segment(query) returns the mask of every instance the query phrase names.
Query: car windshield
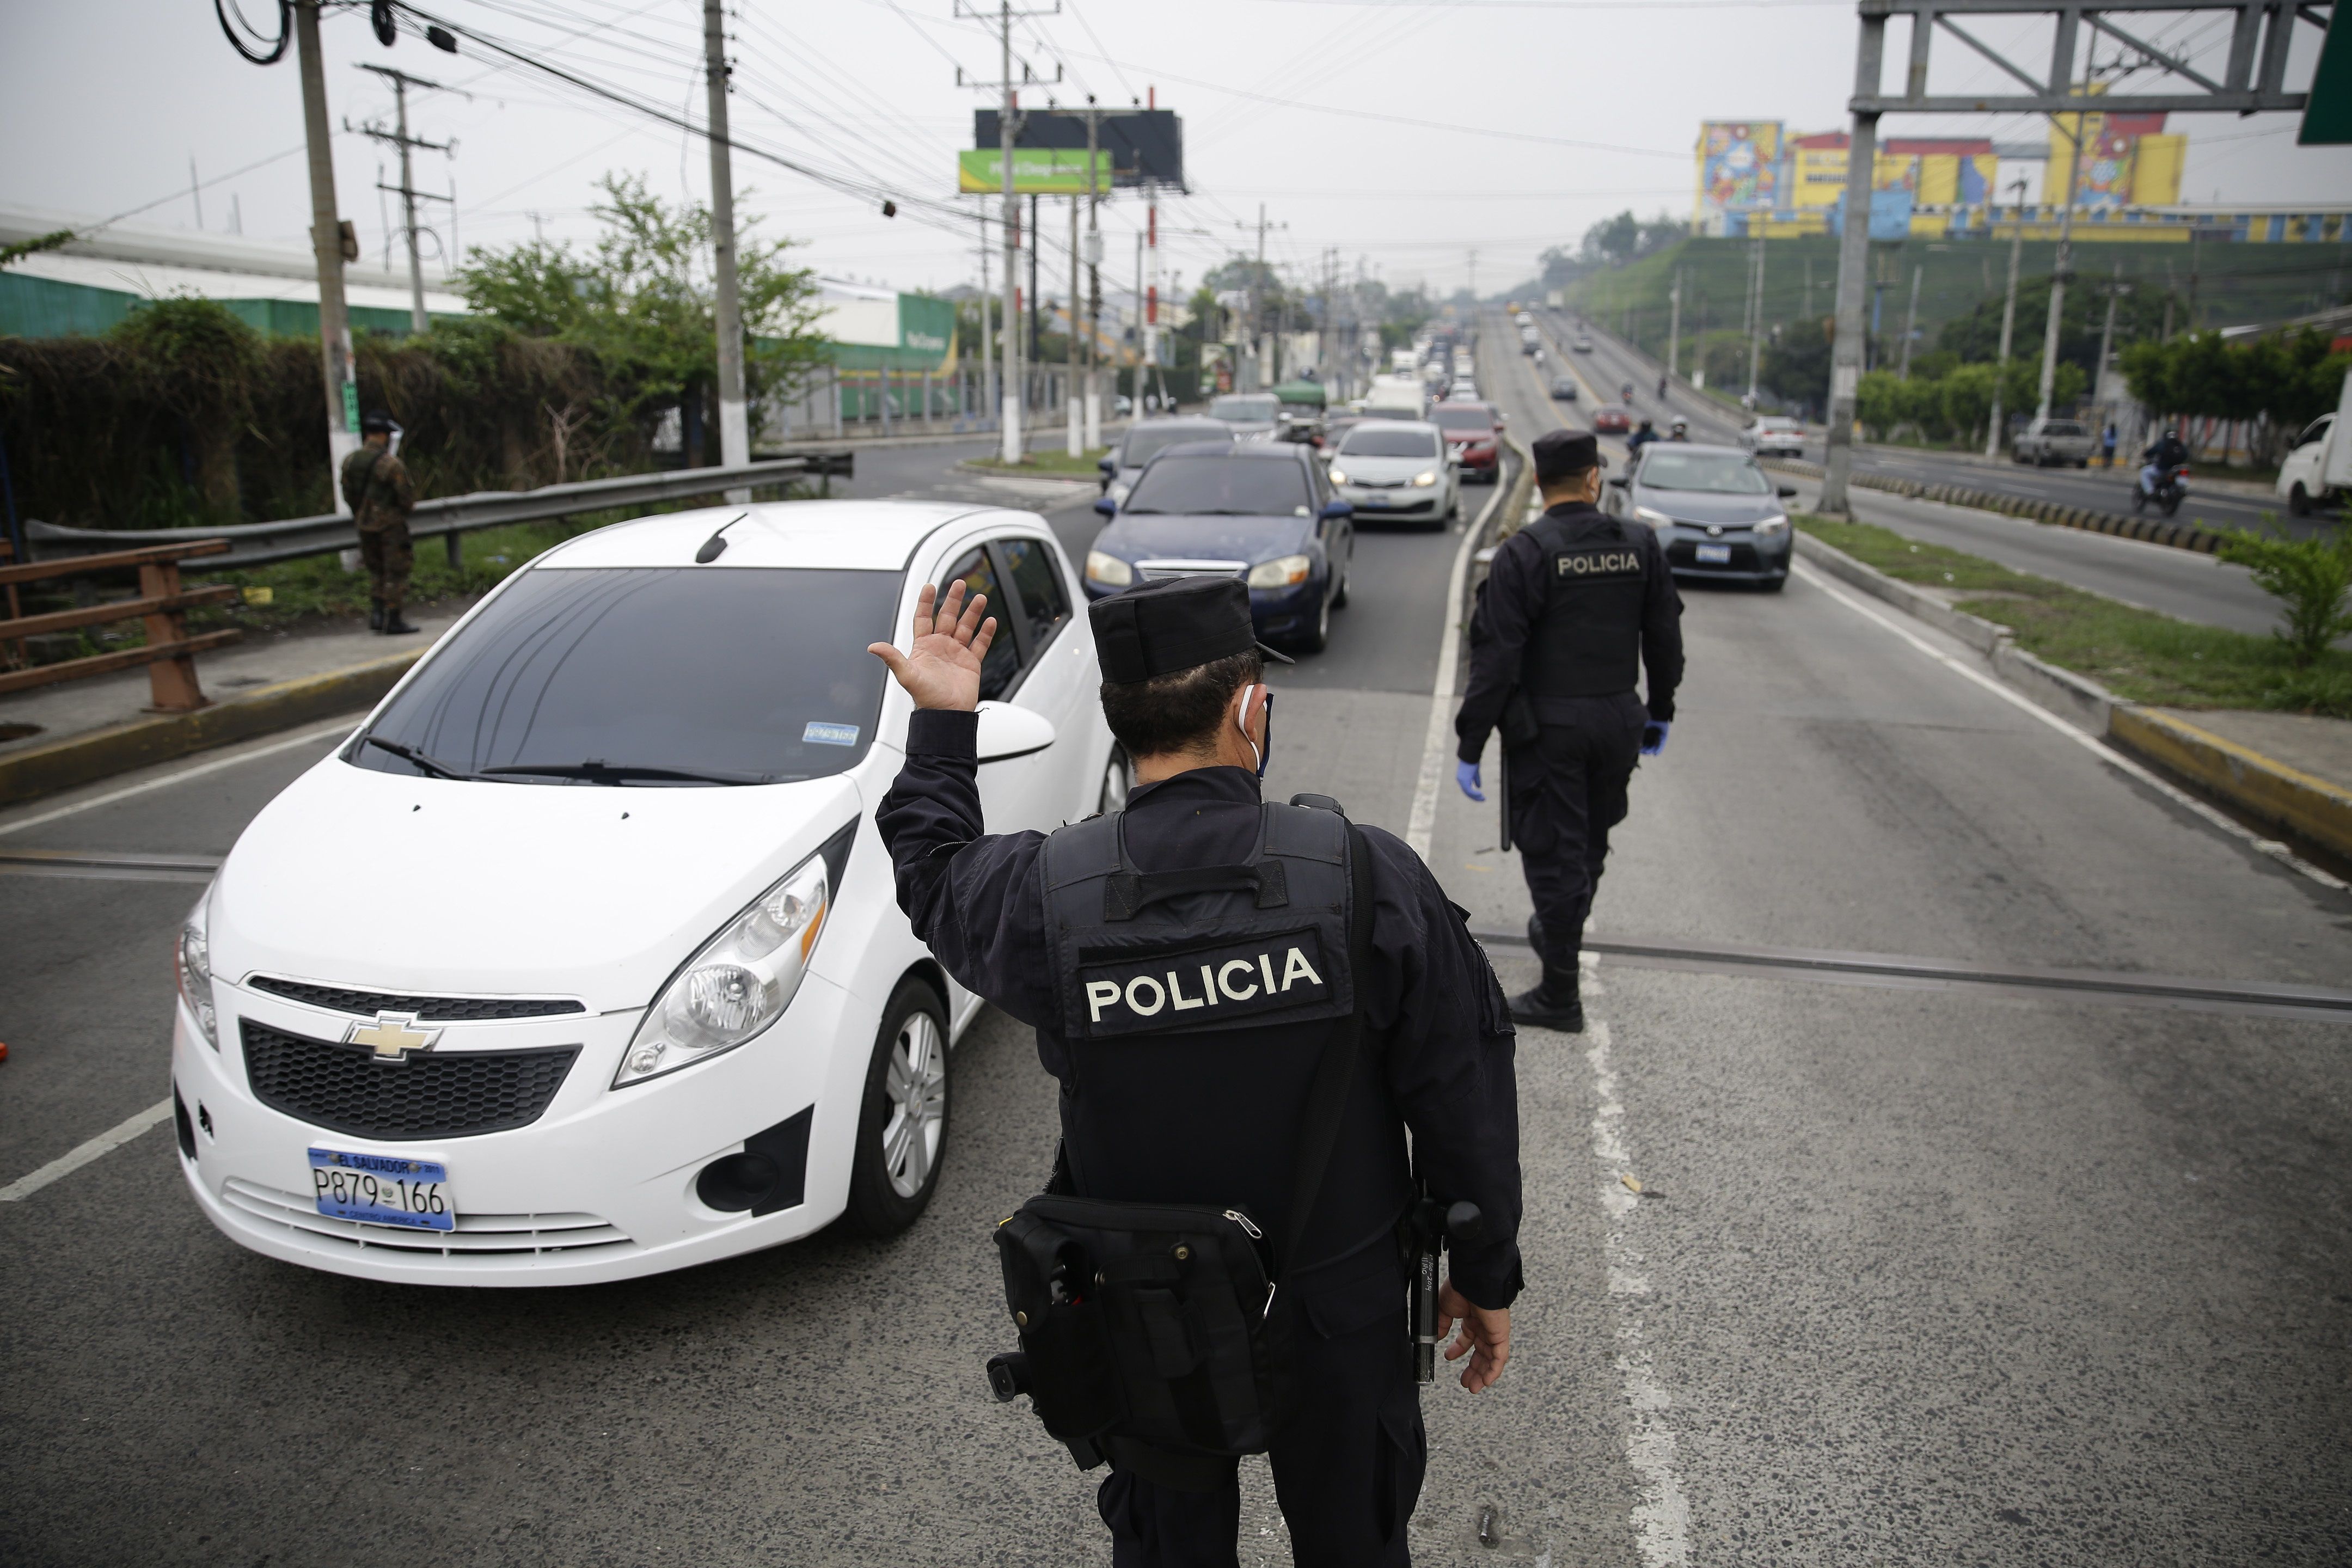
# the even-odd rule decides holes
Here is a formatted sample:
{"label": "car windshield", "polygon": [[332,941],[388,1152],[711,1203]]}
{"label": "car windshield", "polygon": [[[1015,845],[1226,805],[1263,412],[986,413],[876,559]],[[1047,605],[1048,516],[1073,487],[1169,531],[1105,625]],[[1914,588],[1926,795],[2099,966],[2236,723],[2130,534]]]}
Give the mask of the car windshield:
{"label": "car windshield", "polygon": [[1779,417],[1768,417],[1759,421],[1759,428],[1775,431],[1788,431],[1799,428],[1798,422],[1793,419]]}
{"label": "car windshield", "polygon": [[1235,395],[1216,397],[1212,402],[1209,412],[1212,417],[1230,423],[1272,423],[1276,417],[1277,401],[1272,395]]}
{"label": "car windshield", "polygon": [[706,784],[780,782],[838,773],[856,764],[875,735],[887,673],[864,645],[890,637],[902,574],[898,572],[710,567],[535,569],[525,572],[441,644],[383,711],[350,761],[373,771],[485,777],[530,784]]}
{"label": "car windshield", "polygon": [[1771,495],[1773,488],[1752,459],[1726,454],[1675,451],[1666,447],[1654,445],[1645,448],[1638,482],[1644,488],[1737,495]]}
{"label": "car windshield", "polygon": [[1183,442],[1228,439],[1228,433],[1222,429],[1173,425],[1163,426],[1146,425],[1130,431],[1123,447],[1120,467],[1139,468],[1166,447]]}
{"label": "car windshield", "polygon": [[2056,437],[2077,437],[2083,434],[2083,426],[2075,423],[2062,421],[2053,421],[2044,426],[2044,433]]}
{"label": "car windshield", "polygon": [[1296,461],[1234,456],[1179,455],[1158,459],[1141,476],[1124,510],[1128,513],[1236,515],[1303,515],[1309,510],[1306,474]]}
{"label": "car windshield", "polygon": [[1340,447],[1340,455],[1353,457],[1429,458],[1438,456],[1437,437],[1428,432],[1405,429],[1374,429],[1360,428],[1349,433]]}
{"label": "car windshield", "polygon": [[1444,431],[1488,431],[1493,428],[1491,417],[1486,410],[1476,407],[1439,408],[1433,416],[1433,421]]}

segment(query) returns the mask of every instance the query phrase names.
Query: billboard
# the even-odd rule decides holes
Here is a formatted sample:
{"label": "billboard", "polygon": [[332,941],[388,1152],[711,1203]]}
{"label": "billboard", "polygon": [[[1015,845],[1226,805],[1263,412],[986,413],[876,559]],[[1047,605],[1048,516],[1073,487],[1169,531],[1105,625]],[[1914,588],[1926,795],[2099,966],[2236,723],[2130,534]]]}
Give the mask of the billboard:
{"label": "billboard", "polygon": [[[1149,182],[1184,188],[1182,122],[1173,110],[1102,110],[1096,112],[1096,145],[1109,156],[1113,171],[1109,184],[1126,188]],[[1022,111],[1018,123],[1015,149],[1084,150],[1088,144],[1087,117],[1084,112],[1050,109]],[[973,148],[992,152],[1001,146],[999,110],[982,108],[975,112]]]}
{"label": "billboard", "polygon": [[1777,207],[1782,204],[1782,125],[1776,121],[1703,122],[1697,150],[1698,170],[1697,217],[1703,221],[1731,211]]}
{"label": "billboard", "polygon": [[[1084,195],[1092,193],[1107,195],[1112,190],[1113,163],[1108,152],[1097,152],[1090,176],[1087,153],[1082,145],[1076,150],[1015,148],[1013,152],[1013,190],[1016,195]],[[992,148],[959,152],[959,192],[966,194],[1001,194],[1003,189],[1003,163],[1001,150]]]}

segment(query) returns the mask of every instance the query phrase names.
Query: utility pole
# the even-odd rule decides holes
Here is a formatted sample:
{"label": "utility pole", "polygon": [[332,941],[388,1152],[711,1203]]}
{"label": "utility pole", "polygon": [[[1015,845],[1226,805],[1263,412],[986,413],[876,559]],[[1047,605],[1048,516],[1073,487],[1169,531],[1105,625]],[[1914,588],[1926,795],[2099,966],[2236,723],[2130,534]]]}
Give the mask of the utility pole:
{"label": "utility pole", "polygon": [[1478,299],[1475,284],[1477,252],[1473,248],[1467,252],[1469,294],[1474,321]]}
{"label": "utility pole", "polygon": [[2092,380],[2091,395],[2095,405],[2100,404],[2102,388],[2113,347],[2117,299],[2127,288],[2121,281],[2121,261],[2114,261],[2099,353]]}
{"label": "utility pole", "polygon": [[360,447],[358,397],[343,278],[347,252],[344,227],[338,216],[319,26],[320,0],[297,0],[292,8],[303,103],[312,214],[312,240],[318,276],[320,350],[327,418],[331,498],[339,515],[349,515],[338,478],[344,457]]}
{"label": "utility pole", "polygon": [[1092,93],[1087,97],[1088,160],[1087,232],[1087,320],[1084,450],[1101,445],[1101,402],[1098,382],[1098,358],[1102,243],[1099,228],[1099,193],[1096,165],[1098,148],[1098,116]]}
{"label": "utility pole", "polygon": [[[710,158],[712,239],[716,301],[717,371],[721,466],[740,467],[751,462],[744,356],[744,332],[740,311],[730,152],[728,100],[729,86],[721,0],[704,0],[709,146]],[[751,491],[747,488],[725,492],[728,504],[748,504]]]}
{"label": "utility pole", "polygon": [[[2074,116],[2074,131],[2068,142],[2068,164],[2052,281],[2038,398],[2037,417],[2046,418],[2052,412],[2055,368],[2060,342],[2063,298],[2071,269],[2071,229],[2076,195],[2085,116],[2078,111]],[[2085,47],[2083,94],[2087,98],[2093,74],[2092,49]]]}
{"label": "utility pole", "polygon": [[440,84],[415,78],[391,68],[363,64],[359,68],[390,80],[395,94],[395,131],[390,134],[373,125],[362,128],[368,137],[396,145],[400,162],[400,185],[392,191],[403,199],[404,229],[409,265],[412,332],[420,335],[428,330],[429,323],[424,300],[416,206],[417,198],[448,201],[452,198],[417,191],[413,183],[412,149],[420,148],[448,153],[454,150],[454,142],[436,143],[411,137],[405,110],[405,91],[410,86],[431,90],[446,90]]}
{"label": "utility pole", "polygon": [[[1864,300],[1869,259],[1869,215],[1879,110],[1856,107],[1853,113],[1840,257],[1824,470],[1819,505],[1823,513],[1845,513],[1850,510],[1847,493],[1853,458],[1853,422],[1863,359]],[[1886,26],[1885,15],[1864,11],[1860,16],[1855,82],[1858,100],[1874,96],[1880,88]]]}
{"label": "utility pole", "polygon": [[1678,374],[1679,324],[1684,269],[1677,267],[1670,290],[1670,325],[1667,368],[1667,374],[1670,380]]}
{"label": "utility pole", "polygon": [[[1013,10],[1009,0],[1001,0],[993,14],[958,1],[956,17],[995,26],[1000,43],[1000,79],[966,84],[1001,92],[1000,134],[1004,273],[1003,308],[1004,353],[1000,423],[1002,460],[1009,465],[1024,460],[1025,446],[1023,429],[1024,362],[1018,325],[1021,316],[1018,260],[1021,239],[1021,216],[1016,191],[1013,150],[1020,129],[1016,80],[1013,73],[1011,31],[1013,20],[1052,13]],[[1031,297],[1034,304],[1034,214],[1033,198]]]}
{"label": "utility pole", "polygon": [[2011,185],[2016,196],[2015,218],[2000,345],[1988,425],[1985,457],[1997,457],[2003,413],[2002,393],[2007,363],[2011,356],[2019,284],[2023,226],[2025,219],[2024,194],[2028,183],[2021,177]]}
{"label": "utility pole", "polygon": [[1076,459],[1085,449],[1082,426],[1082,400],[1079,389],[1079,341],[1082,330],[1080,309],[1080,237],[1079,218],[1080,198],[1074,195],[1069,201],[1069,292],[1067,303],[1068,334],[1066,344],[1068,384],[1065,390],[1067,413],[1067,455]]}
{"label": "utility pole", "polygon": [[989,247],[986,231],[986,210],[983,203],[979,216],[980,243],[979,255],[981,271],[979,294],[980,334],[982,373],[975,411],[984,420],[995,390],[991,324],[991,302],[989,293]]}
{"label": "utility pole", "polygon": [[1898,373],[1899,379],[1907,381],[1916,330],[1917,307],[1924,268],[1923,264],[1915,264]]}

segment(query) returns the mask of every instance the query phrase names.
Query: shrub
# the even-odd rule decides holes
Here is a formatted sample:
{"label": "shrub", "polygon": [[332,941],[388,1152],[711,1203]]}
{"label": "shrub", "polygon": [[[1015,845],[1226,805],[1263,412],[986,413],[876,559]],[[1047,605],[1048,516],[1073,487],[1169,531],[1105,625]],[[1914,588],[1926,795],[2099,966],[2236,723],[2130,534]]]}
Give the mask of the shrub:
{"label": "shrub", "polygon": [[2326,536],[2296,539],[2235,529],[2227,535],[2217,552],[2221,560],[2248,566],[2257,585],[2281,602],[2284,624],[2274,632],[2297,669],[2308,669],[2337,638],[2352,632],[2352,610],[2347,610],[2347,596],[2352,596],[2352,535],[2339,531]]}

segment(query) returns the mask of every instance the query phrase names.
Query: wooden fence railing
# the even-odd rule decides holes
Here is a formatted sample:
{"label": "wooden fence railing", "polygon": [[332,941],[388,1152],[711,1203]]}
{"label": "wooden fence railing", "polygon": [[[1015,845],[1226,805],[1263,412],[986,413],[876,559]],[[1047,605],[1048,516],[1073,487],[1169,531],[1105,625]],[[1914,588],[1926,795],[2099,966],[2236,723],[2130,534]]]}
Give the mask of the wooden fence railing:
{"label": "wooden fence railing", "polygon": [[[168,712],[190,711],[208,704],[197,680],[194,655],[239,641],[243,631],[233,627],[190,637],[184,617],[189,608],[236,599],[241,590],[227,584],[184,590],[178,563],[185,558],[226,553],[231,542],[224,538],[193,538],[188,541],[54,561],[0,563],[0,585],[7,589],[5,618],[0,618],[0,647],[14,651],[13,668],[0,663],[0,695],[145,665],[149,667],[152,710]],[[20,614],[19,584],[131,569],[139,574],[137,596],[32,615]],[[145,645],[45,664],[26,661],[24,638],[132,619],[144,622]]]}

